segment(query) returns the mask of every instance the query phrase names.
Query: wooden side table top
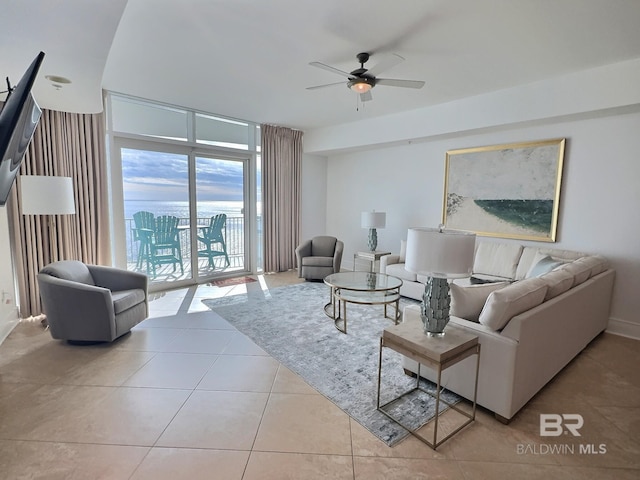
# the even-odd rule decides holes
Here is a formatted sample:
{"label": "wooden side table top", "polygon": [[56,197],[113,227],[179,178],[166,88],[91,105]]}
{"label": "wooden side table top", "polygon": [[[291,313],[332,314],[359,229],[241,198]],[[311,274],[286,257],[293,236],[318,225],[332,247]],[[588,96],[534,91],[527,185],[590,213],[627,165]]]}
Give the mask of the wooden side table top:
{"label": "wooden side table top", "polygon": [[389,347],[415,360],[420,361],[426,360],[435,365],[440,364],[445,368],[476,352],[475,347],[478,343],[478,337],[452,325],[448,325],[445,329],[445,335],[441,337],[433,337],[426,335],[421,322],[405,322],[388,328],[383,331],[382,338],[384,345]]}

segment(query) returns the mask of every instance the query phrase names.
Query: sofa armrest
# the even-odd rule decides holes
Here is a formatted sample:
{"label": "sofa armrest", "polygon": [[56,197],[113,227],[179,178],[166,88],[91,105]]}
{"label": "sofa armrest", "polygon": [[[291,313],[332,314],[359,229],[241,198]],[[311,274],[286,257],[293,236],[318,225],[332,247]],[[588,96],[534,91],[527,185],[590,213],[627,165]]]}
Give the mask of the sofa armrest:
{"label": "sofa armrest", "polygon": [[106,288],[112,291],[128,290],[135,289],[141,289],[148,292],[148,278],[145,274],[112,267],[92,265],[88,265],[89,270],[97,286]]}
{"label": "sofa armrest", "polygon": [[382,273],[386,273],[386,267],[389,265],[395,264],[399,263],[400,259],[400,256],[395,254],[388,254],[390,255],[385,255],[381,257],[380,258],[380,272]]}
{"label": "sofa armrest", "polygon": [[302,257],[306,257],[311,255],[311,251],[312,243],[310,239],[301,242],[296,248],[295,252],[297,263],[298,276],[302,278]]}

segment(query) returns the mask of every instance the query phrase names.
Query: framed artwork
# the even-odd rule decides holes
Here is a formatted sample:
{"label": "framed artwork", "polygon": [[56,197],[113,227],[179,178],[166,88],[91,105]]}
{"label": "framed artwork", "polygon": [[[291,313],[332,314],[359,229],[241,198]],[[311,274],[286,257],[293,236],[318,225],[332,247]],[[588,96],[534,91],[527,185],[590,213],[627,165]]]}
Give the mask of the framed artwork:
{"label": "framed artwork", "polygon": [[565,139],[551,140],[469,148],[446,151],[445,181],[442,222],[446,228],[470,231],[486,236],[552,242],[556,239]]}

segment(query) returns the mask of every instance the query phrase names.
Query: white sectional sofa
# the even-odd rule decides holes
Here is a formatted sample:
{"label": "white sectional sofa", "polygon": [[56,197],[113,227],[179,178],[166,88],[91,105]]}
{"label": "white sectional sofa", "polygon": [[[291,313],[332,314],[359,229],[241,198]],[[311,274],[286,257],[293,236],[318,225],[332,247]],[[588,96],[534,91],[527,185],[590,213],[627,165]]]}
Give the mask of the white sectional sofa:
{"label": "white sectional sofa", "polygon": [[[615,273],[603,257],[543,247],[523,246],[516,243],[477,241],[473,277],[492,280],[496,283],[473,284],[467,279],[461,282],[457,280],[451,286],[452,303],[450,325],[456,325],[478,336],[481,348],[477,403],[492,411],[500,421],[507,422],[593,339],[607,327]],[[443,372],[442,385],[468,399],[473,399],[475,357],[470,357]],[[423,279],[404,270],[402,254],[383,257],[380,271],[402,278],[405,282],[400,294],[420,300],[424,290]],[[404,321],[420,322],[420,307],[416,305],[404,308]],[[417,363],[405,357],[403,364],[407,373],[417,373]],[[423,365],[421,375],[435,382],[434,372]]]}

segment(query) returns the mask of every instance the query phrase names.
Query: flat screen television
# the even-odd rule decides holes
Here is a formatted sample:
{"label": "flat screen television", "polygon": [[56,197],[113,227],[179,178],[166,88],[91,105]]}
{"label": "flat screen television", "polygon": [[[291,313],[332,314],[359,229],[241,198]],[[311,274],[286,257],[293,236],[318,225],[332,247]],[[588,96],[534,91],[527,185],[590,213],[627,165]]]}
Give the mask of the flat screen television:
{"label": "flat screen television", "polygon": [[30,92],[45,54],[41,51],[31,64],[15,88],[9,92],[8,96],[0,113],[0,205],[5,205],[27,148],[31,140],[41,115],[41,110]]}

